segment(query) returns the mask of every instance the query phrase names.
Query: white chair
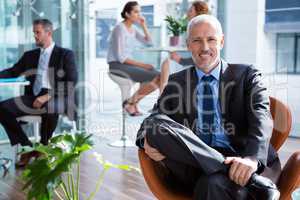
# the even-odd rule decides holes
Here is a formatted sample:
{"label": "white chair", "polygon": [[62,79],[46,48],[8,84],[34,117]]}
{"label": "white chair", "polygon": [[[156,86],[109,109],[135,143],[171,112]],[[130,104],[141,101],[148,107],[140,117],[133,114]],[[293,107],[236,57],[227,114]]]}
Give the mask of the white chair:
{"label": "white chair", "polygon": [[[22,117],[17,118],[17,121],[22,122],[32,123],[33,125],[34,141],[37,142],[39,141],[40,135],[39,136],[40,130],[40,125],[42,120],[41,116],[31,115],[27,115]],[[63,115],[60,115],[61,120],[65,123],[69,125],[71,128],[70,132],[71,134],[75,134],[77,131],[77,127],[76,122],[74,119],[73,121],[68,119],[68,117]]]}
{"label": "white chair", "polygon": [[[31,115],[27,115],[25,116],[19,117],[18,116],[17,121],[21,122],[32,123],[33,125],[34,140],[35,142],[39,142],[40,134],[40,125],[42,121],[42,120],[41,116]],[[72,126],[70,133],[72,134],[76,134],[77,130],[77,128],[76,121],[70,121],[69,119],[68,123],[70,123],[71,128]],[[18,144],[16,147],[16,156],[18,153]],[[66,117],[67,116],[62,116],[62,118]],[[65,121],[64,118],[63,121]]]}
{"label": "white chair", "polygon": [[[59,119],[60,123],[61,124],[68,125],[66,126],[71,127],[70,132],[73,135],[75,135],[77,132],[78,131],[76,122],[75,120],[71,120],[68,116],[64,115],[60,115]],[[56,135],[56,130],[55,133]]]}
{"label": "white chair", "polygon": [[41,116],[31,115],[27,115],[25,116],[24,116],[17,118],[17,121],[31,123],[33,124],[33,128],[34,138],[35,142],[38,142],[40,137],[39,132],[40,134],[40,125],[42,120]]}
{"label": "white chair", "polygon": [[[40,135],[39,136],[40,130],[40,125],[42,120],[41,116],[31,115],[27,115],[25,116],[19,117],[18,116],[17,121],[22,122],[32,123],[33,125],[34,141],[37,142],[39,141]],[[19,151],[18,146],[20,145],[16,145],[15,154],[15,162],[17,159]]]}
{"label": "white chair", "polygon": [[[108,73],[109,77],[118,85],[121,91],[121,97],[122,102],[129,98],[131,93],[130,92],[132,88],[135,84],[136,83],[129,79],[121,77],[117,75],[111,74],[113,73]],[[120,139],[114,142],[108,144],[111,146],[116,147],[133,147],[135,146],[134,142],[130,140],[126,134],[125,124],[126,120],[126,112],[123,108],[122,111],[122,135]]]}

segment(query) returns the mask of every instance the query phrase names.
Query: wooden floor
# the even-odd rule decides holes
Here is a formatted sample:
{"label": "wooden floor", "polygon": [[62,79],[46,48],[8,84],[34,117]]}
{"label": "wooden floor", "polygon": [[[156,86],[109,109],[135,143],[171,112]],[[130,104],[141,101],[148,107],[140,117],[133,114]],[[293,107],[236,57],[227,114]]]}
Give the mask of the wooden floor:
{"label": "wooden floor", "polygon": [[[97,162],[93,156],[93,152],[95,151],[103,155],[104,158],[116,164],[130,164],[138,167],[137,148],[131,148],[124,149],[120,148],[114,148],[107,145],[107,140],[103,139],[98,139],[95,143],[94,149],[83,156],[81,168],[81,184],[80,191],[82,196],[90,193],[94,189],[97,177],[98,177],[102,168]],[[95,200],[106,200],[123,199],[121,200],[139,199],[146,200],[155,199],[147,187],[142,176],[136,172],[128,172],[115,169],[111,169],[105,176],[103,186],[97,194]],[[21,193],[22,183],[18,177],[21,173],[18,169],[17,172],[12,165],[8,175],[4,178],[0,178],[0,200],[21,200],[26,199],[26,195],[22,192]],[[280,156],[283,165],[291,154],[300,148],[300,139],[289,138],[280,151]],[[0,145],[0,151],[6,156],[13,157],[12,149],[7,145]]]}

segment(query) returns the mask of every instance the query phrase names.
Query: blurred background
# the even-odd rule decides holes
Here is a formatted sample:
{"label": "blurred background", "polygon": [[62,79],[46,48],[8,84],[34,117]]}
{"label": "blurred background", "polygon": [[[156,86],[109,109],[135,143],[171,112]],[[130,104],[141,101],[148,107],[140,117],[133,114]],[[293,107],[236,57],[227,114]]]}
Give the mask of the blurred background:
{"label": "blurred background", "polygon": [[[78,123],[80,127],[92,133],[102,135],[106,134],[111,137],[120,135],[121,121],[120,91],[116,84],[108,78],[107,73],[106,55],[108,46],[108,40],[112,27],[121,20],[120,12],[126,1],[120,0],[99,1],[95,0],[0,0],[0,69],[11,67],[25,51],[34,48],[34,43],[32,29],[32,20],[39,18],[49,18],[54,24],[55,31],[54,36],[55,41],[58,45],[72,49],[76,55],[81,84],[78,88],[79,92],[81,113],[78,119]],[[300,83],[300,0],[253,0],[249,1],[233,0],[228,1],[222,0],[207,0],[210,6],[211,12],[221,21],[225,35],[225,47],[222,52],[223,58],[229,62],[255,64],[257,68],[263,71],[271,94],[289,105],[293,116],[293,124],[291,136],[300,138],[300,97],[299,93]],[[139,2],[143,14],[149,27],[155,46],[168,46],[168,35],[164,19],[168,14],[178,18],[183,17],[192,1],[184,0],[144,0]],[[145,98],[141,103],[141,108],[145,115],[130,120],[127,128],[134,137],[141,121],[145,116],[157,98],[158,92]],[[159,68],[162,55],[161,53],[137,51],[136,58],[152,64]],[[1,100],[14,96],[20,91],[15,88],[1,88]],[[1,139],[5,141],[7,136],[2,130]],[[61,120],[60,128],[64,127],[64,120]]]}

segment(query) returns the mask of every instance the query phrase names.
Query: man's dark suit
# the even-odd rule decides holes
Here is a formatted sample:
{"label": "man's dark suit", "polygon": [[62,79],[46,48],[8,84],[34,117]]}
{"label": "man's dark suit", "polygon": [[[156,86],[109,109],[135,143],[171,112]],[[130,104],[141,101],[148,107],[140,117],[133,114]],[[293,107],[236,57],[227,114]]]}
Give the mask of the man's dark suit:
{"label": "man's dark suit", "polygon": [[[208,175],[214,174],[219,171],[226,171],[229,169],[222,163],[224,160],[224,156],[237,156],[244,157],[249,156],[255,158],[259,161],[258,174],[268,170],[272,172],[270,177],[275,183],[280,173],[280,163],[276,153],[269,143],[272,131],[272,121],[269,109],[269,97],[262,81],[261,73],[252,66],[237,64],[228,64],[222,60],[219,87],[219,103],[221,108],[222,124],[229,137],[230,143],[235,152],[231,152],[224,149],[216,148],[217,152],[210,148],[205,144],[195,135],[197,120],[197,103],[196,99],[197,93],[196,87],[198,83],[195,67],[189,68],[170,76],[168,84],[159,99],[156,105],[156,111],[145,119],[138,133],[136,142],[137,146],[143,148],[145,134],[150,145],[167,157],[163,162],[165,166],[169,169],[171,174],[182,183],[180,187],[184,185],[193,187],[197,184],[195,194],[211,184],[205,179],[198,180],[203,174]],[[239,186],[230,181],[228,177],[222,176],[221,180],[217,175],[218,185],[210,188],[211,194],[218,195],[226,195],[221,199],[233,199],[238,197],[235,191],[239,191]],[[218,191],[217,186],[232,188],[225,194]],[[212,199],[221,197],[210,195]],[[199,193],[198,197],[202,197],[204,195]],[[227,198],[228,193],[233,196]]]}
{"label": "man's dark suit", "polygon": [[[50,139],[57,124],[58,118],[58,114],[66,113],[70,118],[74,119],[75,115],[75,85],[77,81],[77,72],[74,55],[72,51],[55,45],[51,54],[48,67],[48,76],[51,89],[42,88],[41,92],[35,96],[33,92],[33,88],[37,72],[40,53],[40,48],[25,52],[21,58],[13,67],[0,72],[0,78],[18,77],[23,75],[31,84],[25,87],[25,93],[23,96],[9,99],[0,103],[0,122],[5,129],[9,137],[11,144],[14,145],[19,143],[22,145],[29,145],[31,144],[15,118],[26,115],[39,115],[42,117],[41,136],[41,142],[47,144],[49,137]],[[43,105],[42,109],[32,109],[34,101],[37,97],[48,93],[51,97],[50,101]]]}

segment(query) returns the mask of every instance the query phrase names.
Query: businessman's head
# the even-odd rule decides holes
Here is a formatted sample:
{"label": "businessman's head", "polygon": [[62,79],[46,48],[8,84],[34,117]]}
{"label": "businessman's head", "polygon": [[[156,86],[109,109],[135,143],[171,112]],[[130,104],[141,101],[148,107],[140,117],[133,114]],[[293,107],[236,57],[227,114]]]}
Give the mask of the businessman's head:
{"label": "businessman's head", "polygon": [[33,30],[35,41],[37,46],[44,48],[48,47],[51,44],[52,40],[53,29],[53,25],[51,21],[47,19],[38,19],[33,21]]}
{"label": "businessman's head", "polygon": [[192,55],[193,60],[197,67],[206,73],[208,73],[217,66],[220,61],[220,52],[223,47],[224,43],[224,37],[220,23],[214,16],[210,15],[199,15],[191,20],[188,25],[187,40],[187,46]]}

